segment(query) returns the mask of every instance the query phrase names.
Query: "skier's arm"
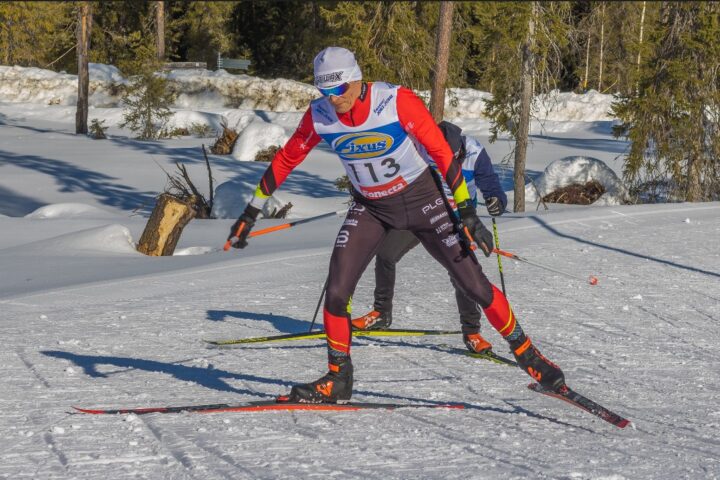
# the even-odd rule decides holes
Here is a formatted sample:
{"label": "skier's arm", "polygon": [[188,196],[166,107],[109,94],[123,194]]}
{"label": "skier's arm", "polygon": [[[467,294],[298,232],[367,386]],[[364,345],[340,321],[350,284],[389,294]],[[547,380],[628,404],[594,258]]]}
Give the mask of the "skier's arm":
{"label": "skier's arm", "polygon": [[485,148],[477,140],[466,136],[466,151],[467,157],[472,158],[474,162],[473,171],[473,175],[477,188],[481,191],[486,204],[488,206],[492,198],[497,198],[499,202],[500,212],[505,210],[507,203],[507,197],[501,186],[500,181],[492,166],[491,160]]}
{"label": "skier's arm", "polygon": [[398,90],[397,108],[399,120],[404,129],[415,137],[425,148],[437,165],[438,169],[453,193],[456,204],[468,201],[470,198],[460,165],[453,161],[453,155],[440,130],[422,101],[410,90],[401,86]]}
{"label": "skier's arm", "polygon": [[285,145],[277,152],[259,183],[252,199],[245,209],[243,213],[233,225],[226,243],[225,250],[231,247],[242,248],[246,247],[249,234],[254,225],[256,220],[268,199],[273,193],[284,181],[292,170],[303,161],[309,152],[321,139],[314,129],[310,109],[308,109],[295,132]]}
{"label": "skier's arm", "polygon": [[261,210],[268,199],[285,180],[292,170],[303,161],[311,150],[318,144],[321,139],[314,129],[310,110],[308,108],[295,132],[282,148],[277,152],[257,186],[254,196],[250,203],[253,207]]}

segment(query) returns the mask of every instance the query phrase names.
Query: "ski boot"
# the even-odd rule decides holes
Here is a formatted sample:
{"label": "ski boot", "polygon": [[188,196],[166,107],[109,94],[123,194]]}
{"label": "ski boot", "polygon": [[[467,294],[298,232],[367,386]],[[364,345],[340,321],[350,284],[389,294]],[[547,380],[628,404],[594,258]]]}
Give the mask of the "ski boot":
{"label": "ski boot", "polygon": [[468,350],[472,353],[476,353],[480,354],[490,352],[493,346],[485,339],[482,336],[479,332],[471,334],[463,334],[463,340]]}
{"label": "ski boot", "polygon": [[389,328],[392,322],[392,316],[390,312],[384,313],[374,310],[363,316],[351,320],[352,328],[355,330],[383,330]]}
{"label": "ski boot", "polygon": [[329,371],[326,375],[311,383],[296,385],[292,387],[288,400],[289,402],[312,403],[344,403],[350,400],[352,394],[353,378],[353,367],[349,357],[342,363],[337,365],[332,363],[329,364]]}
{"label": "ski boot", "polygon": [[548,389],[555,391],[560,391],[565,385],[564,375],[561,369],[541,354],[528,337],[523,334],[516,340],[509,343],[511,347],[515,358],[520,367],[536,380],[539,384]]}

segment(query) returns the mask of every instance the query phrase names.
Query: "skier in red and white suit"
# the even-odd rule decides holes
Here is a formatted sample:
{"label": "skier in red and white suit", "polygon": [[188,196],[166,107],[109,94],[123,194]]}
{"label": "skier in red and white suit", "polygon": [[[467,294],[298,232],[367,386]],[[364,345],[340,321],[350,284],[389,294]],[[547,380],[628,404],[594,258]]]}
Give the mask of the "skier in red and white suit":
{"label": "skier in red and white suit", "polygon": [[[562,371],[539,352],[522,330],[502,292],[489,282],[469,246],[474,241],[487,257],[493,250],[492,234],[482,225],[475,212],[459,165],[451,160],[453,155],[441,132],[423,103],[410,89],[385,83],[365,83],[353,53],[343,48],[328,47],[317,55],[314,62],[315,85],[324,96],[311,102],[294,134],[276,155],[260,181],[254,197],[232,228],[229,239],[235,247],[244,248],[250,231],[265,202],[294,169],[321,140],[325,140],[339,157],[351,182],[354,200],[337,237],[331,259],[323,315],[327,336],[329,372],[315,382],[293,386],[289,400],[318,403],[350,400],[352,391],[353,371],[350,354],[351,344],[350,303],[356,284],[384,238],[391,229],[409,230],[418,238],[426,250],[445,267],[461,289],[482,307],[490,323],[508,342],[521,367],[544,386],[557,390],[565,383]],[[420,144],[431,156],[452,192],[462,223],[456,225],[449,206],[418,149]]]}

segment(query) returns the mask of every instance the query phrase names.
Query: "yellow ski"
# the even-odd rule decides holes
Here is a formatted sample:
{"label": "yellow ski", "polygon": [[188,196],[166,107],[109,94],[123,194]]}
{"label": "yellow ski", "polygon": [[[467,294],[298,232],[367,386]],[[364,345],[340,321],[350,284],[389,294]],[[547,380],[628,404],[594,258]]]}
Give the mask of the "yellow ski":
{"label": "yellow ski", "polygon": [[[208,344],[219,346],[260,343],[278,342],[302,340],[325,339],[327,335],[322,331],[316,332],[309,332],[285,334],[280,335],[227,340],[205,340]],[[387,329],[383,330],[352,330],[352,337],[383,337],[406,336],[450,335],[460,335],[461,331],[433,330],[409,329]]]}

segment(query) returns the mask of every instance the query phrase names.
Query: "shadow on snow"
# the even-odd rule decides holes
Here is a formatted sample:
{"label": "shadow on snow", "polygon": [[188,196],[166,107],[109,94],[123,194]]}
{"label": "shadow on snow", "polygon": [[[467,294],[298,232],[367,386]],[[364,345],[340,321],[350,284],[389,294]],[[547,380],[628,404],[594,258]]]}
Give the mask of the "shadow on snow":
{"label": "shadow on snow", "polygon": [[622,248],[611,246],[588,240],[561,232],[541,218],[537,216],[531,216],[530,219],[538,223],[544,228],[553,234],[559,237],[572,240],[580,243],[615,252],[630,256],[663,264],[668,266],[706,275],[720,278],[720,273],[701,269],[696,267],[685,265],[655,257],[630,251]]}
{"label": "shadow on snow", "polygon": [[219,322],[224,321],[228,318],[234,318],[246,320],[261,321],[269,322],[277,329],[279,333],[302,333],[308,331],[309,322],[281,315],[277,315],[242,311],[216,310],[207,310],[207,320]]}
{"label": "shadow on snow", "polygon": [[284,381],[252,375],[234,373],[223,370],[198,367],[127,357],[99,356],[83,355],[60,351],[40,351],[47,356],[71,361],[83,370],[86,375],[96,378],[105,378],[109,376],[97,370],[97,365],[109,365],[124,368],[164,373],[186,382],[193,382],[210,389],[248,395],[273,398],[273,395],[252,390],[236,388],[228,384],[226,380],[234,380],[254,382],[271,385],[289,387],[292,383]]}
{"label": "shadow on snow", "polygon": [[143,192],[117,182],[117,178],[90,170],[59,160],[32,155],[18,154],[6,151],[0,150],[0,166],[7,165],[24,168],[51,176],[60,187],[60,192],[71,192],[84,191],[93,194],[102,204],[128,210],[132,210],[142,206],[141,211],[148,213],[154,205],[157,192]]}

